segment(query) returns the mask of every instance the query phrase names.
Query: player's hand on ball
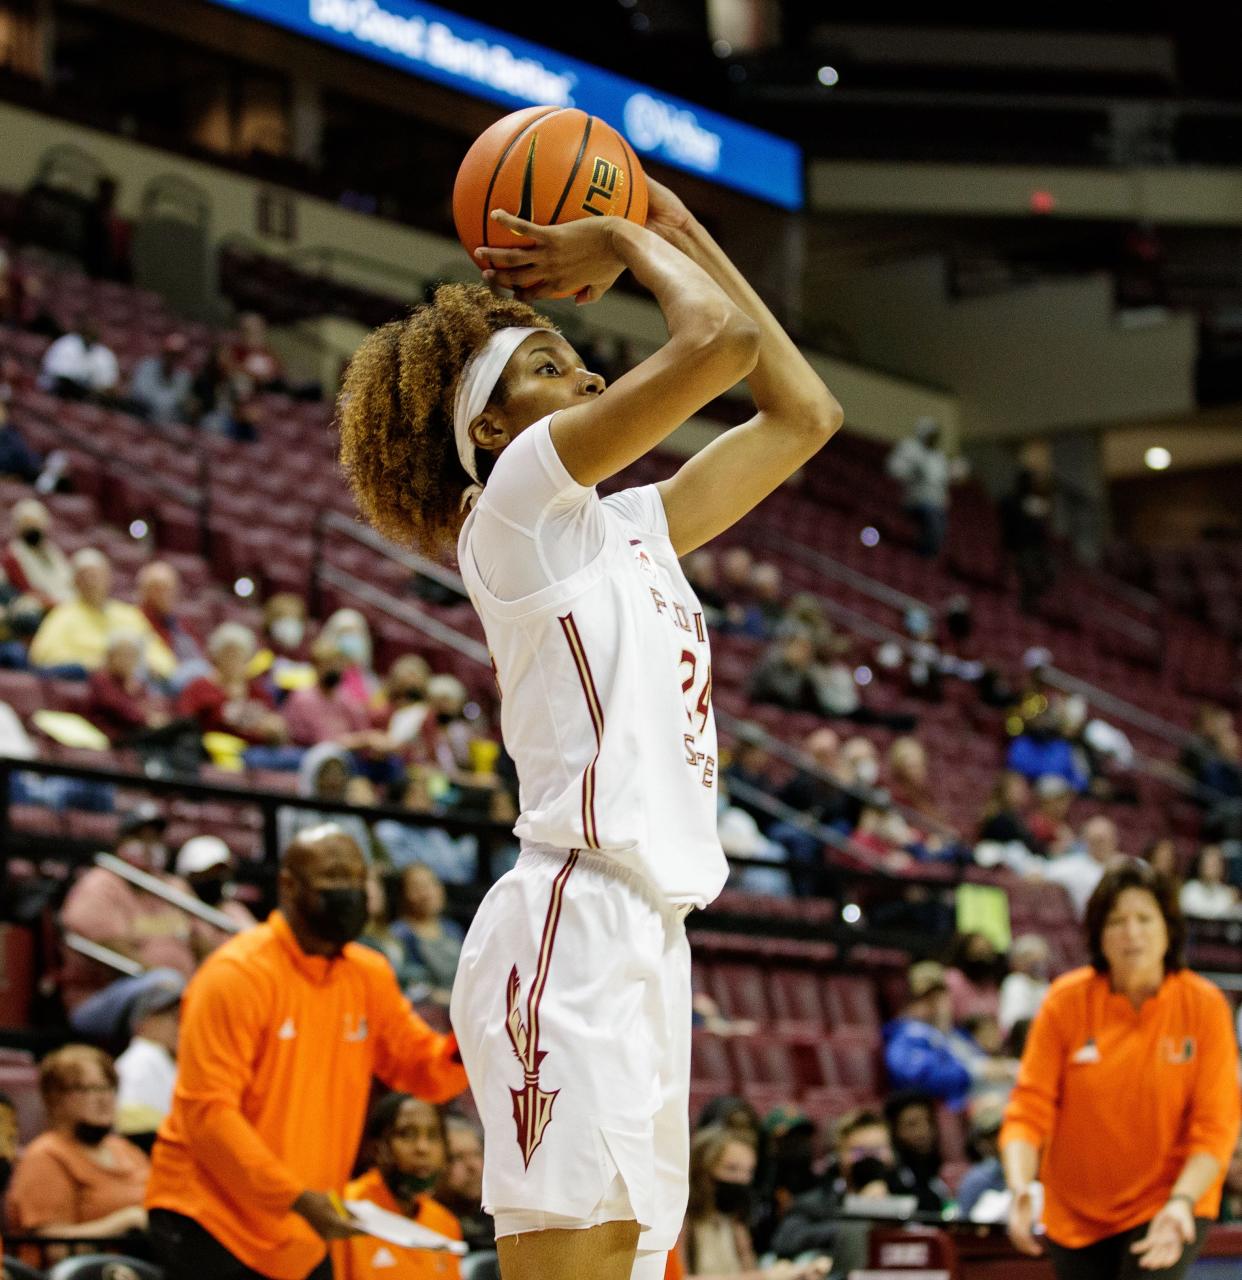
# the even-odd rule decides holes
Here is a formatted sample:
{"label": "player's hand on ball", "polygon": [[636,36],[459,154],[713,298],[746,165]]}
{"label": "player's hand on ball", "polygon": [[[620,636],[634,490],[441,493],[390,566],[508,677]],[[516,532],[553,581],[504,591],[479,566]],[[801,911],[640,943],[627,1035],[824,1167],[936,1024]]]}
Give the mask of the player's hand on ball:
{"label": "player's hand on ball", "polygon": [[604,295],[625,268],[614,247],[613,236],[620,219],[596,216],[554,226],[540,226],[498,209],[491,214],[492,219],[532,244],[526,246],[507,248],[485,246],[476,251],[476,258],[489,285],[512,290],[520,301],[572,294],[579,303],[595,301]]}
{"label": "player's hand on ball", "polygon": [[361,1229],[355,1220],[340,1207],[340,1202],[327,1193],[308,1190],[302,1193],[292,1206],[292,1210],[304,1219],[321,1238],[328,1242],[346,1239],[361,1233]]}
{"label": "player's hand on ball", "polygon": [[693,223],[693,216],[682,200],[671,189],[647,176],[648,206],[646,227],[667,241],[677,247],[679,238],[688,233]]}
{"label": "player's hand on ball", "polygon": [[1010,1241],[1019,1252],[1032,1256],[1039,1256],[1043,1251],[1034,1236],[1034,1205],[1032,1189],[1028,1188],[1014,1194],[1008,1222],[1008,1233]]}
{"label": "player's hand on ball", "polygon": [[1152,1220],[1145,1236],[1131,1246],[1131,1252],[1139,1257],[1138,1266],[1144,1270],[1160,1270],[1171,1267],[1179,1260],[1185,1246],[1195,1240],[1196,1230],[1192,1210],[1184,1200],[1170,1200]]}

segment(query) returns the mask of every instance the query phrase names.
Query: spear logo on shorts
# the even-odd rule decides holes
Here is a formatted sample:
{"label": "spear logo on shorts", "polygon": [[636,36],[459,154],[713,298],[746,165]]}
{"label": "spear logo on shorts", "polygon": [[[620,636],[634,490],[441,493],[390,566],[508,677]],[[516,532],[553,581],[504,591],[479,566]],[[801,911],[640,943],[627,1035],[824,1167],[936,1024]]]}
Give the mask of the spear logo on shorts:
{"label": "spear logo on shorts", "polygon": [[552,1117],[552,1107],[560,1090],[546,1091],[540,1088],[539,1071],[546,1053],[539,1048],[539,1009],[548,974],[560,914],[565,882],[578,859],[578,850],[573,850],[555,879],[543,930],[535,976],[528,996],[525,1023],[520,1009],[521,985],[516,964],[512,967],[506,986],[506,1029],[516,1056],[523,1067],[523,1087],[511,1090],[518,1143],[527,1169]]}

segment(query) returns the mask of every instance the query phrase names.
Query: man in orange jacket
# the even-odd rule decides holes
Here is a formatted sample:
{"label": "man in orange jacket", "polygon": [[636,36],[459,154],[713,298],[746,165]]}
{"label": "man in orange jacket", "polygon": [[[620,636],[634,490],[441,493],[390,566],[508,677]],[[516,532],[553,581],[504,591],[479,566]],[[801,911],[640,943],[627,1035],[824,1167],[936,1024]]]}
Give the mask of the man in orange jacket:
{"label": "man in orange jacket", "polygon": [[179,1071],[172,1109],[157,1135],[146,1202],[154,1248],[170,1276],[205,1276],[213,1280],[328,1280],[332,1273],[325,1243],[355,1235],[357,1226],[340,1212],[333,1194],[345,1185],[361,1133],[373,1074],[396,1089],[439,1103],[460,1093],[467,1084],[454,1036],[436,1034],[409,1008],[384,957],[353,943],[366,920],[365,861],[356,842],[334,825],[305,831],[286,851],[279,877],[279,908],[264,924],[236,937],[209,956],[185,992],[179,1046]]}

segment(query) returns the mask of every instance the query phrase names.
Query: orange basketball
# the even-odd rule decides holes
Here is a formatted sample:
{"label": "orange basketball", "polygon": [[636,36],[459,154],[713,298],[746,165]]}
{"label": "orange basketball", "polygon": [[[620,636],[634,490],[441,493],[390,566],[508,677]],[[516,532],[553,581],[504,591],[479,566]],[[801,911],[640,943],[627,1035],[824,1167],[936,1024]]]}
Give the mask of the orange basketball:
{"label": "orange basketball", "polygon": [[623,136],[605,122],[578,109],[536,105],[507,115],[482,133],[468,151],[458,171],[453,193],[453,211],[458,238],[469,253],[484,245],[511,247],[524,242],[490,219],[491,210],[500,208],[541,225],[563,223],[590,216],[614,215],[645,225],[648,202],[647,181],[637,158]]}

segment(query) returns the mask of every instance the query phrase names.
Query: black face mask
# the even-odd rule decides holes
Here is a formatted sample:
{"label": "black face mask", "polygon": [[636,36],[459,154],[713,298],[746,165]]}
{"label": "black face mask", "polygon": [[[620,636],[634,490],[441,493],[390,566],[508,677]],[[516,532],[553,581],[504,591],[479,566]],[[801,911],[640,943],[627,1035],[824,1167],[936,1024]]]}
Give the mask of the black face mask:
{"label": "black face mask", "polygon": [[218,879],[210,879],[192,884],[196,894],[203,903],[213,907],[218,906],[224,897],[226,885],[225,881]]}
{"label": "black face mask", "polygon": [[852,1163],[846,1174],[846,1185],[851,1192],[857,1192],[877,1181],[887,1182],[890,1169],[884,1162],[874,1156],[865,1156]]}
{"label": "black face mask", "polygon": [[381,1168],[381,1174],[388,1189],[399,1202],[411,1203],[416,1197],[433,1189],[437,1183],[439,1175],[435,1174],[423,1177],[390,1169]]}
{"label": "black face mask", "polygon": [[323,689],[331,691],[340,685],[343,673],[333,670],[322,672],[319,678],[320,685]]}
{"label": "black face mask", "polygon": [[966,959],[959,964],[962,971],[972,982],[980,982],[987,981],[995,977],[997,964],[994,960],[980,959]]}
{"label": "black face mask", "polygon": [[41,529],[29,529],[22,532],[21,537],[23,541],[29,546],[33,548],[41,545],[45,536]]}
{"label": "black face mask", "polygon": [[721,1213],[744,1222],[749,1222],[753,1207],[753,1188],[748,1184],[723,1181],[716,1179],[714,1184],[716,1209]]}
{"label": "black face mask", "polygon": [[340,887],[314,890],[304,893],[301,898],[301,912],[310,931],[320,940],[341,946],[356,939],[365,925],[368,915],[365,889],[361,887]]}
{"label": "black face mask", "polygon": [[109,1124],[98,1124],[81,1121],[77,1121],[74,1126],[74,1135],[77,1141],[90,1147],[98,1147],[113,1130],[113,1126]]}
{"label": "black face mask", "polygon": [[458,718],[456,714],[450,711],[439,711],[436,717],[438,723],[442,726],[446,726],[454,721]]}
{"label": "black face mask", "polygon": [[4,1158],[0,1160],[0,1196],[3,1196],[7,1189],[12,1176],[13,1162],[8,1158]]}

